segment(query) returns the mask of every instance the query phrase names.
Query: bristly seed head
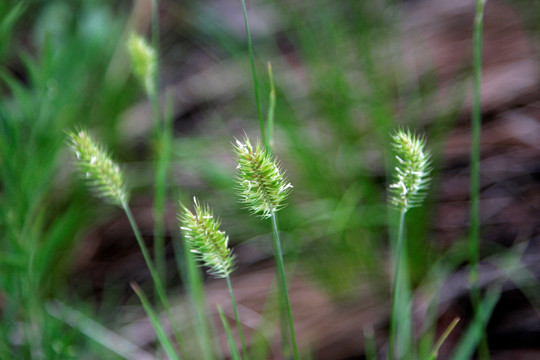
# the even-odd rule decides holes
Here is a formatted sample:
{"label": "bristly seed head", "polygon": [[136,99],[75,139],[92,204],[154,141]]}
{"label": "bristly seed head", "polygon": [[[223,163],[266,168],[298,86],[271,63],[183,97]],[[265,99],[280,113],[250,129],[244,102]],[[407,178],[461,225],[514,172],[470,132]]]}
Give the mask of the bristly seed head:
{"label": "bristly seed head", "polygon": [[237,140],[234,146],[237,157],[237,176],[238,192],[242,203],[246,204],[247,208],[254,214],[258,215],[262,218],[267,218],[282,208],[293,186],[287,182],[282,170],[270,154],[258,142],[254,148],[246,136],[243,142]]}
{"label": "bristly seed head", "polygon": [[98,196],[113,204],[121,206],[128,203],[128,193],[125,186],[122,172],[116,163],[114,163],[106,152],[83,130],[69,133],[69,144],[77,159],[77,163],[82,173]]}
{"label": "bristly seed head", "polygon": [[220,223],[219,219],[215,219],[211,211],[207,205],[202,206],[194,196],[194,203],[195,211],[191,212],[188,208],[181,204],[182,210],[182,214],[177,215],[180,224],[180,228],[184,235],[191,252],[194,253],[198,261],[202,262],[205,266],[209,267],[209,273],[217,277],[226,278],[234,269],[234,256],[228,246],[228,237],[224,232],[219,230]]}
{"label": "bristly seed head", "polygon": [[408,130],[399,129],[392,135],[393,145],[396,155],[397,165],[395,169],[394,181],[390,186],[390,190],[392,194],[392,203],[399,209],[405,212],[411,208],[420,206],[425,197],[425,192],[429,186],[430,178],[430,154],[425,151],[425,139],[413,134]]}
{"label": "bristly seed head", "polygon": [[127,45],[128,50],[131,60],[134,74],[142,84],[147,94],[150,95],[154,93],[154,77],[156,76],[157,66],[157,58],[155,50],[139,35],[135,33],[132,33]]}

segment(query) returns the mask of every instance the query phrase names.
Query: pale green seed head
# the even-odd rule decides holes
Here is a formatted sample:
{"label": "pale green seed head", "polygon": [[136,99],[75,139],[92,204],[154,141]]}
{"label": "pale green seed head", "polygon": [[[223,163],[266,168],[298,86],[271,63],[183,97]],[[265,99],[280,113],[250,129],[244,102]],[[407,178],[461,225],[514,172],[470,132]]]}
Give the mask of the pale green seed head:
{"label": "pale green seed head", "polygon": [[125,186],[122,172],[116,163],[113,162],[109,156],[84,130],[79,130],[81,131],[69,133],[69,144],[77,159],[77,163],[83,175],[97,195],[110,203],[121,206],[128,203],[128,193]]}
{"label": "pale green seed head", "polygon": [[234,269],[234,256],[228,246],[228,237],[224,232],[219,230],[220,225],[220,221],[214,217],[208,205],[201,205],[198,200],[194,196],[194,212],[191,212],[188,208],[181,204],[182,212],[178,217],[180,224],[180,228],[183,233],[191,252],[196,256],[197,260],[201,262],[209,268],[209,273],[214,276],[223,278],[229,276]]}
{"label": "pale green seed head", "polygon": [[393,145],[397,165],[395,168],[394,181],[390,186],[390,190],[392,194],[391,202],[400,210],[406,211],[414,207],[420,206],[424,199],[430,180],[430,154],[425,151],[425,140],[421,137],[414,135],[408,130],[399,129],[392,135]]}
{"label": "pale green seed head", "polygon": [[243,142],[236,140],[234,147],[237,157],[237,186],[240,199],[252,213],[258,215],[262,218],[267,218],[282,208],[293,186],[287,182],[282,170],[267,150],[266,152],[258,142],[254,148],[246,136]]}
{"label": "pale green seed head", "polygon": [[133,68],[133,72],[143,86],[147,94],[149,95],[154,93],[154,77],[156,76],[157,66],[157,58],[155,50],[139,35],[135,33],[132,33],[128,41],[127,46]]}

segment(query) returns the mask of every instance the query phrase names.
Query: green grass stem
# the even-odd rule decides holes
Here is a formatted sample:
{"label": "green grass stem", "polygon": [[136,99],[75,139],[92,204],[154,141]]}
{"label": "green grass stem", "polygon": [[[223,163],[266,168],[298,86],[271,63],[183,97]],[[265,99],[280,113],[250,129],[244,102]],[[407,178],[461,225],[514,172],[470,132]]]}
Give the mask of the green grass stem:
{"label": "green grass stem", "polygon": [[[266,142],[268,145],[267,149],[271,152],[273,145],[273,139],[274,121],[275,115],[276,97],[274,79],[273,75],[272,66],[270,62],[268,62],[268,73],[270,84],[269,102],[267,114],[266,125],[266,135],[267,137]],[[265,134],[260,134],[263,136]]]}
{"label": "green grass stem", "polygon": [[273,246],[275,255],[277,272],[283,299],[286,309],[289,331],[291,344],[292,344],[294,359],[298,360],[299,356],[295,333],[293,320],[289,296],[287,288],[285,271],[282,252],[279,234],[277,217],[274,211],[271,215],[273,231]]}
{"label": "green grass stem", "polygon": [[396,321],[398,314],[399,291],[401,278],[400,277],[401,272],[400,270],[402,258],[404,255],[404,226],[406,209],[402,209],[400,213],[398,237],[395,256],[395,260],[393,282],[392,305],[392,309],[390,323],[390,327],[388,345],[388,360],[394,360],[394,353],[396,333]]}
{"label": "green grass stem", "polygon": [[165,216],[166,184],[167,172],[169,167],[172,137],[171,122],[168,116],[163,117],[161,112],[160,103],[160,74],[159,17],[159,0],[151,0],[152,24],[152,46],[156,55],[156,69],[153,79],[152,91],[148,95],[152,106],[153,128],[153,140],[155,161],[154,166],[154,206],[153,210],[154,214],[154,256],[157,273],[164,282],[166,275],[165,252]]}
{"label": "green grass stem", "polygon": [[236,302],[229,276],[226,276],[225,278],[227,285],[232,305],[234,313],[236,324],[237,326],[242,348],[243,354],[244,359],[247,360],[250,358],[249,357],[245,340],[244,334],[242,329],[242,325],[240,321]]}
{"label": "green grass stem", "polygon": [[488,287],[485,297],[481,300],[478,312],[474,314],[474,317],[466,331],[462,336],[461,340],[455,348],[450,360],[467,360],[473,358],[475,351],[485,334],[485,327],[490,318],[493,311],[500,297],[502,288],[499,284],[489,288]]}
{"label": "green grass stem", "polygon": [[151,354],[116,333],[105,327],[90,317],[71,307],[57,300],[46,304],[45,308],[50,315],[64,322],[70,326],[76,329],[107,349],[126,359],[141,358],[150,358]]}
{"label": "green grass stem", "polygon": [[247,14],[245,0],[241,0],[243,16],[246,34],[251,68],[253,81],[254,91],[258,116],[259,124],[264,146],[268,149],[269,147],[268,136],[267,138],[264,121],[262,113],[260,97],[259,90],[259,85],[255,65],[253,49],[251,36]]}
{"label": "green grass stem", "polygon": [[144,293],[137,284],[131,283],[132,288],[140,300],[146,313],[150,320],[153,326],[159,341],[163,347],[165,351],[171,360],[180,360],[165,330],[162,325],[160,320],[158,316],[153,309],[150,302]]}
{"label": "green grass stem", "polygon": [[[471,286],[471,297],[475,313],[478,314],[480,310],[480,294],[478,274],[480,234],[480,212],[479,208],[480,186],[480,153],[481,131],[481,93],[482,71],[482,46],[483,20],[485,0],[476,0],[476,12],[474,20],[473,49],[473,102],[471,124],[471,157],[470,186],[470,222],[469,245],[470,278]],[[485,336],[481,343],[479,355],[481,359],[489,359],[489,352],[486,341]]]}
{"label": "green grass stem", "polygon": [[167,299],[165,290],[155,267],[152,261],[150,254],[141,234],[139,229],[128,204],[124,203],[121,205],[127,216],[141,251],[146,264],[150,272],[150,274],[154,282],[156,292],[163,306],[170,323],[180,351],[183,353],[183,346],[179,332],[176,328],[170,312],[170,305]]}
{"label": "green grass stem", "polygon": [[459,323],[460,319],[459,317],[456,317],[445,330],[439,339],[436,343],[428,360],[436,360],[438,356],[438,353],[441,347],[451,333],[457,325]]}
{"label": "green grass stem", "polygon": [[377,360],[377,354],[375,337],[373,329],[371,326],[365,326],[363,331],[364,335],[365,352],[365,356],[366,360]]}
{"label": "green grass stem", "polygon": [[226,317],[220,305],[217,306],[218,311],[221,321],[226,333],[229,346],[231,352],[231,356],[233,360],[240,360],[240,357],[237,351],[236,346],[232,332],[229,325]]}

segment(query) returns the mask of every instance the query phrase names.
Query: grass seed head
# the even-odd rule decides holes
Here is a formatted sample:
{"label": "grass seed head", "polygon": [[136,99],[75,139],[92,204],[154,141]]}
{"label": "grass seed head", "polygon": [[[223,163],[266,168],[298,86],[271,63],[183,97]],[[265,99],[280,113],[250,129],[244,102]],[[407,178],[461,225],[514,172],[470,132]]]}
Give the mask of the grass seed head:
{"label": "grass seed head", "polygon": [[194,253],[198,261],[202,262],[205,266],[209,267],[209,273],[217,277],[226,278],[234,269],[234,257],[231,251],[228,247],[228,237],[224,232],[219,230],[220,225],[220,221],[214,217],[208,205],[201,205],[198,200],[194,196],[194,212],[192,212],[186,207],[181,204],[182,212],[179,216],[180,228],[184,235],[191,252]]}
{"label": "grass seed head", "polygon": [[146,92],[149,95],[154,93],[154,77],[156,76],[157,66],[157,58],[155,50],[139,35],[135,33],[132,33],[128,42],[127,46],[133,68],[133,72],[138,79],[143,85]]}
{"label": "grass seed head", "polygon": [[395,168],[394,181],[390,186],[390,190],[392,194],[392,202],[399,210],[406,211],[414,207],[420,206],[425,197],[430,180],[430,154],[425,151],[425,138],[413,134],[408,130],[399,129],[392,135],[393,145],[397,165]]}
{"label": "grass seed head", "polygon": [[252,213],[258,215],[262,218],[268,218],[274,213],[282,208],[293,186],[287,181],[282,171],[277,163],[267,151],[258,142],[254,148],[246,136],[243,142],[238,140],[234,146],[237,157],[237,186],[240,199]]}
{"label": "grass seed head", "polygon": [[112,161],[110,157],[84,130],[79,130],[81,131],[69,133],[69,144],[77,159],[77,163],[82,173],[98,196],[113,204],[121,206],[128,202],[128,193],[125,186],[123,175],[118,165]]}

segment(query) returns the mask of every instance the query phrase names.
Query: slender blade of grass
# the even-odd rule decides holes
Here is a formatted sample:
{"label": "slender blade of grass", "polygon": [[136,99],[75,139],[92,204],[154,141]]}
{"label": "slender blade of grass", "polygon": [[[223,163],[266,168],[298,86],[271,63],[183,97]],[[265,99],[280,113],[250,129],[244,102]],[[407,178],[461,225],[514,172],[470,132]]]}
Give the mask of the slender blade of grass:
{"label": "slender blade of grass", "polygon": [[126,359],[133,359],[150,360],[154,358],[153,355],[145,351],[136,345],[114,332],[100,324],[96,321],[82,313],[66,305],[59,301],[55,301],[46,305],[47,312],[52,316],[63,321],[111,351]]}
{"label": "slender blade of grass", "polygon": [[365,351],[365,356],[367,360],[377,360],[377,354],[375,337],[372,326],[366,326],[363,331],[364,335]]}
{"label": "slender blade of grass", "polygon": [[239,316],[236,302],[229,276],[226,276],[226,281],[231,301],[235,317],[235,319],[238,330],[239,335],[241,342],[243,353],[243,355],[244,359],[248,360],[249,358],[246,343]]}
{"label": "slender blade of grass", "polygon": [[489,288],[485,297],[479,304],[478,310],[472,322],[463,336],[450,359],[453,360],[466,360],[472,358],[475,350],[484,335],[485,327],[501,294],[502,286],[494,286],[496,287]]}
{"label": "slender blade of grass", "polygon": [[288,291],[286,282],[286,278],[279,234],[277,219],[275,212],[271,216],[273,231],[273,244],[278,275],[278,279],[281,284],[280,290],[282,291],[282,296],[286,309],[289,330],[290,340],[293,350],[294,359],[299,360],[299,354],[296,339],[294,324]]}
{"label": "slender blade of grass", "polygon": [[440,349],[444,342],[453,330],[460,320],[457,316],[445,330],[435,345],[430,356],[427,360],[436,360],[438,356],[438,353]]}
{"label": "slender blade of grass", "polygon": [[403,255],[404,243],[404,231],[405,215],[406,211],[402,210],[400,213],[398,236],[395,257],[394,255],[395,260],[393,281],[392,302],[392,309],[391,313],[388,346],[388,360],[394,360],[394,351],[396,338],[398,311],[400,296],[401,271],[400,271]]}
{"label": "slender blade of grass", "polygon": [[239,354],[238,353],[236,349],[236,345],[229,325],[225,315],[222,308],[218,305],[217,307],[218,311],[221,321],[226,333],[227,339],[233,360],[240,360]]}
{"label": "slender blade of grass", "polygon": [[265,126],[263,117],[262,113],[260,97],[259,92],[259,87],[258,78],[256,72],[252,42],[248,19],[247,15],[247,11],[246,7],[245,0],[241,0],[243,16],[246,34],[252,75],[258,117],[261,134],[265,148],[269,149],[269,145],[268,138],[266,134]]}
{"label": "slender blade of grass", "polygon": [[157,294],[163,306],[172,328],[180,351],[183,353],[183,346],[179,332],[176,327],[170,312],[170,305],[167,299],[165,290],[155,267],[150,256],[148,249],[143,239],[137,224],[129,207],[125,202],[122,206],[127,216],[136,238],[136,240],[141,250],[144,259],[154,283]]}
{"label": "slender blade of grass", "polygon": [[144,309],[148,316],[153,326],[157,336],[160,343],[163,347],[165,351],[172,360],[180,360],[179,356],[177,355],[175,350],[167,335],[165,330],[161,324],[159,318],[153,309],[148,299],[144,293],[137,284],[131,282],[131,286],[140,300],[142,304]]}
{"label": "slender blade of grass", "polygon": [[272,152],[273,142],[273,137],[274,123],[276,100],[275,87],[272,67],[269,61],[267,66],[268,70],[268,73],[270,84],[269,102],[267,114],[266,125],[266,135],[267,137],[266,142],[268,145],[268,150]]}
{"label": "slender blade of grass", "polygon": [[[152,30],[152,46],[156,54],[156,69],[153,80],[153,91],[148,95],[152,106],[154,155],[155,156],[154,179],[154,256],[157,273],[163,281],[166,277],[165,250],[165,218],[166,181],[170,158],[172,134],[171,125],[171,113],[167,112],[163,118],[160,107],[160,54],[159,33],[160,29],[159,20],[159,0],[151,0]],[[167,105],[172,107],[172,103],[167,96]]]}
{"label": "slender blade of grass", "polygon": [[[473,46],[473,103],[471,123],[471,147],[470,202],[470,222],[469,245],[469,252],[471,292],[471,297],[475,313],[477,314],[481,311],[480,306],[480,294],[478,274],[480,231],[480,211],[479,207],[480,187],[480,153],[481,131],[481,93],[482,71],[482,42],[484,7],[486,0],[476,0],[476,11],[474,21]],[[485,359],[489,359],[489,351],[486,338],[481,342],[480,354],[480,358]]]}

